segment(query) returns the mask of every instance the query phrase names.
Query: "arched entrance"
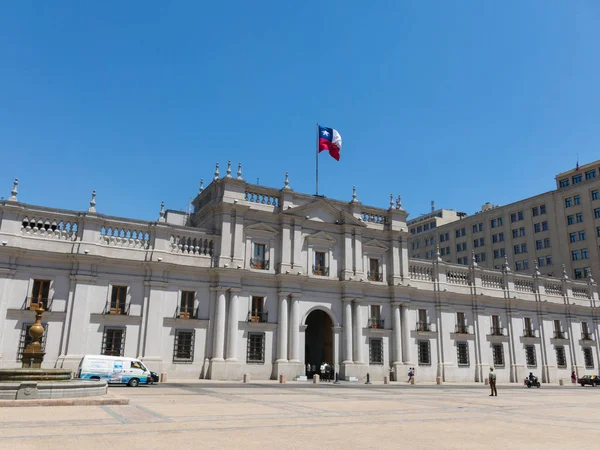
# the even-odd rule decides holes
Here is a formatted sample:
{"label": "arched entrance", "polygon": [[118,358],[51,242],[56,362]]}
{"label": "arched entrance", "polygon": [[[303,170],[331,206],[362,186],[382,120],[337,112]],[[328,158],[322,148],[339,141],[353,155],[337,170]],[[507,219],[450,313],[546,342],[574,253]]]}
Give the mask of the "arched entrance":
{"label": "arched entrance", "polygon": [[319,367],[324,361],[334,366],[333,355],[333,323],[329,315],[322,310],[315,310],[310,313],[306,319],[306,323],[307,327],[305,333],[305,364],[310,364]]}

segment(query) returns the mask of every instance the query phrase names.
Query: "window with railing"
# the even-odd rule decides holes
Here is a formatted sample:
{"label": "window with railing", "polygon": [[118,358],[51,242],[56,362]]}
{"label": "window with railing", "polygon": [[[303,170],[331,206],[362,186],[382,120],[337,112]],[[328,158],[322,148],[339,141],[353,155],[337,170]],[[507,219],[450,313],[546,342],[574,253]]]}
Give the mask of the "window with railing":
{"label": "window with railing", "polygon": [[101,354],[109,356],[123,356],[125,340],[125,328],[104,328],[102,344]]}
{"label": "window with railing", "polygon": [[107,314],[123,315],[127,313],[126,306],[127,290],[127,286],[113,286],[111,296],[110,307]]}
{"label": "window with railing", "polygon": [[381,316],[381,305],[370,305],[370,315],[368,324],[369,328],[373,328],[384,329],[384,322]]}
{"label": "window with railing", "polygon": [[457,362],[458,366],[460,366],[464,367],[469,366],[469,358],[468,343],[466,342],[459,342],[455,345],[457,345]]}
{"label": "window with railing", "polygon": [[531,318],[525,316],[524,321],[524,337],[531,337],[529,338],[535,337],[535,335],[533,327]]}
{"label": "window with railing", "polygon": [[382,338],[369,338],[369,363],[372,365],[383,365],[384,361],[383,342]]}
{"label": "window with railing", "polygon": [[565,349],[564,346],[556,346],[555,348],[557,367],[560,368],[566,368],[567,366]]}
{"label": "window with railing", "polygon": [[562,329],[561,322],[560,320],[554,320],[554,338],[559,339],[565,339],[565,334]]}
{"label": "window with railing", "polygon": [[588,369],[593,369],[594,367],[594,361],[592,348],[588,347],[584,347],[586,348],[583,348],[584,360],[585,368]]}
{"label": "window with railing", "polygon": [[501,344],[495,344],[492,346],[493,354],[493,362],[495,367],[504,367],[505,364],[504,360],[504,356],[503,345]]}
{"label": "window with railing", "polygon": [[591,333],[589,331],[588,324],[587,322],[583,322],[581,323],[582,335],[582,340],[589,341],[593,340],[592,339]]}
{"label": "window with railing", "polygon": [[491,320],[492,323],[491,330],[490,334],[493,336],[503,336],[503,331],[501,326],[500,317],[497,315],[492,315]]}
{"label": "window with railing", "polygon": [[534,368],[537,366],[536,355],[535,346],[533,345],[526,345],[525,348],[526,359],[526,363],[528,368]]}
{"label": "window with railing", "polygon": [[249,364],[264,364],[265,342],[265,333],[248,333],[247,346],[247,358],[246,362]]}
{"label": "window with railing", "polygon": [[380,268],[380,263],[379,259],[374,258],[370,258],[369,261],[369,270],[367,274],[369,280],[372,281],[382,281],[382,272]]}
{"label": "window with railing", "polygon": [[419,365],[431,365],[430,343],[427,339],[427,341],[418,341],[418,359]]}
{"label": "window with railing", "polygon": [[194,360],[194,352],[195,330],[176,330],[175,332],[173,356],[173,363],[192,363]]}
{"label": "window with railing", "polygon": [[251,301],[251,308],[248,320],[249,322],[266,323],[268,318],[267,314],[264,310],[264,297],[260,296],[252,296]]}
{"label": "window with railing", "polygon": [[178,317],[184,319],[189,319],[193,317],[195,296],[195,291],[182,291],[181,294]]}
{"label": "window with railing", "polygon": [[250,264],[252,269],[269,270],[269,262],[266,256],[266,244],[261,244],[255,243],[254,246],[253,256],[251,259]]}
{"label": "window with railing", "polygon": [[[23,323],[21,331],[17,356],[17,360],[21,361],[23,356],[23,352],[27,345],[29,345],[32,341],[29,331],[33,323]],[[44,328],[44,332],[40,339],[41,349],[44,352],[46,342],[49,325],[46,322],[42,323]]]}
{"label": "window with railing", "polygon": [[32,291],[29,303],[29,309],[38,309],[41,304],[44,310],[49,310],[49,300],[50,280],[45,280],[35,279],[33,283]]}
{"label": "window with railing", "polygon": [[314,259],[313,272],[314,275],[325,276],[329,276],[329,270],[326,264],[326,256],[325,252],[320,252],[316,251],[314,255]]}
{"label": "window with railing", "polygon": [[461,334],[468,334],[468,329],[464,312],[457,312],[456,315],[457,320],[456,329],[456,333]]}
{"label": "window with railing", "polygon": [[423,309],[419,309],[418,312],[418,320],[416,326],[416,330],[419,331],[430,331],[430,324],[428,323],[427,314],[427,310]]}

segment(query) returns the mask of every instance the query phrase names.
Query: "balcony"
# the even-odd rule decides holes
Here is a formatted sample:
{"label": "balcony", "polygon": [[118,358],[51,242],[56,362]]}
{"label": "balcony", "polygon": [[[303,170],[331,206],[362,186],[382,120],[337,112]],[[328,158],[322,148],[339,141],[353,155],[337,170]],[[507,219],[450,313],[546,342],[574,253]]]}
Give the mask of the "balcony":
{"label": "balcony", "polygon": [[470,334],[468,328],[468,326],[464,324],[457,324],[455,328],[455,333],[458,334]]}
{"label": "balcony", "polygon": [[592,334],[587,331],[584,331],[583,330],[581,339],[584,341],[592,341],[594,340]]}
{"label": "balcony", "polygon": [[416,331],[421,332],[431,332],[431,324],[427,322],[419,321],[416,324]]}
{"label": "balcony", "polygon": [[495,326],[492,326],[490,331],[490,335],[493,336],[504,336],[504,332],[503,328]]}
{"label": "balcony", "polygon": [[531,329],[532,328],[528,329],[526,327],[523,331],[523,337],[529,338],[533,338],[537,337],[536,334],[535,330]]}
{"label": "balcony", "polygon": [[192,307],[183,305],[185,306],[177,307],[174,315],[174,318],[185,319],[193,319],[197,317],[197,310]]}
{"label": "balcony", "polygon": [[383,275],[382,271],[370,271],[368,272],[367,273],[367,279],[370,281],[374,281],[379,282],[383,281]]}
{"label": "balcony", "polygon": [[265,270],[269,270],[269,260],[251,258],[250,261],[250,266],[252,269]]}
{"label": "balcony", "polygon": [[564,331],[560,330],[555,330],[554,333],[554,338],[557,339],[566,339],[566,335]]}
{"label": "balcony", "polygon": [[40,305],[44,307],[44,311],[52,311],[52,299],[44,298],[32,297],[28,297],[24,303],[22,309],[27,310],[37,310]]}
{"label": "balcony", "polygon": [[384,329],[384,319],[378,318],[370,318],[368,322],[368,327],[371,328],[380,329]]}
{"label": "balcony", "polygon": [[104,315],[115,315],[128,316],[129,314],[130,304],[126,304],[122,303],[112,304],[111,302],[107,302],[104,309],[102,313]]}
{"label": "balcony", "polygon": [[329,267],[317,265],[318,266],[313,265],[312,267],[312,271],[313,275],[322,276],[329,276]]}
{"label": "balcony", "polygon": [[248,315],[247,322],[260,323],[267,323],[268,321],[268,312],[266,311],[252,311],[248,313]]}

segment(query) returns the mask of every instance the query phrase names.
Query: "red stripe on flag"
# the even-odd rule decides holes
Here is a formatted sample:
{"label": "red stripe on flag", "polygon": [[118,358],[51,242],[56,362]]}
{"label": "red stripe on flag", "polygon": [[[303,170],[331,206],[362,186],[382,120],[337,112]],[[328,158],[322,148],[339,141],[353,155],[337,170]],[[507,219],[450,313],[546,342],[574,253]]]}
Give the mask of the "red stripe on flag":
{"label": "red stripe on flag", "polygon": [[337,161],[341,160],[340,159],[340,155],[339,153],[340,149],[334,144],[326,139],[320,137],[319,142],[319,153],[325,150],[329,151],[329,154]]}

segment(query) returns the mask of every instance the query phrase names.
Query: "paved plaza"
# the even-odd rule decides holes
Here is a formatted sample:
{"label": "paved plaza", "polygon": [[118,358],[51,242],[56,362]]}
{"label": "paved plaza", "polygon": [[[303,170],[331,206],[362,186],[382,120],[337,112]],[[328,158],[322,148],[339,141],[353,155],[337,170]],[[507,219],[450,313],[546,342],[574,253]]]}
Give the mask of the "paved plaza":
{"label": "paved plaza", "polygon": [[261,449],[269,448],[326,449],[360,448],[461,449],[481,448],[494,449],[518,448],[529,449],[567,448],[597,449],[600,441],[600,388],[544,386],[540,389],[528,389],[523,386],[499,386],[499,397],[489,397],[487,387],[480,385],[388,385],[328,384],[290,383],[283,385],[267,382],[246,385],[195,381],[171,383],[134,388],[110,387],[109,394],[130,398],[130,405],[0,408],[0,448],[23,449],[44,447],[53,449],[138,448],[154,449],[217,448]]}

